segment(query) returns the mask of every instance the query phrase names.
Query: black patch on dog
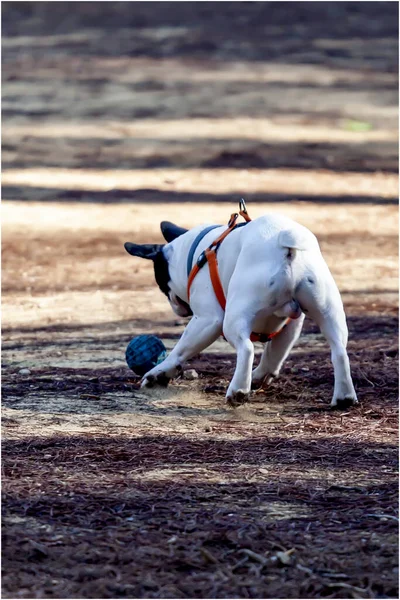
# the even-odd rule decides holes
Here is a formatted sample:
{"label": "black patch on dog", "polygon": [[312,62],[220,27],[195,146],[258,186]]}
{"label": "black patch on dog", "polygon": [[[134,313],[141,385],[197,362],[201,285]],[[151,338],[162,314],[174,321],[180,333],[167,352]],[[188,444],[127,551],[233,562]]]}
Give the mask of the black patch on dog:
{"label": "black patch on dog", "polygon": [[154,264],[154,268],[155,278],[158,285],[161,291],[168,297],[170,289],[169,286],[170,276],[169,271],[168,262],[165,257],[162,250],[158,251],[153,260]]}
{"label": "black patch on dog", "polygon": [[160,225],[161,231],[166,241],[169,243],[171,242],[188,231],[187,229],[178,226],[168,221],[163,221]]}
{"label": "black patch on dog", "polygon": [[[128,242],[124,244],[124,246],[127,252],[132,255],[142,258],[149,259],[153,261],[156,282],[163,293],[169,298],[170,289],[169,284],[170,278],[168,262],[164,255],[163,251],[164,245],[156,244],[143,244],[141,245]],[[193,315],[189,305],[180,298],[177,297],[181,305],[184,306],[189,316]]]}
{"label": "black patch on dog", "polygon": [[150,260],[154,260],[158,252],[162,250],[163,245],[157,244],[135,244],[127,241],[124,245],[125,250],[131,255]]}

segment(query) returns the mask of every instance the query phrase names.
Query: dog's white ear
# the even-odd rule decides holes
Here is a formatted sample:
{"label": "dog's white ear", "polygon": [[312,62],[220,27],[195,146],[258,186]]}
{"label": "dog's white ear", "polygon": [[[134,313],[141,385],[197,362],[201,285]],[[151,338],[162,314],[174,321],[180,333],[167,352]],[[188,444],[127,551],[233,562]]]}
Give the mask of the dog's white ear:
{"label": "dog's white ear", "polygon": [[188,230],[184,228],[178,226],[168,221],[163,221],[160,225],[161,231],[163,236],[168,243],[172,242],[173,240],[187,232]]}
{"label": "dog's white ear", "polygon": [[126,242],[124,245],[125,250],[130,254],[142,258],[148,259],[154,261],[158,253],[163,247],[163,245],[157,244],[137,244]]}

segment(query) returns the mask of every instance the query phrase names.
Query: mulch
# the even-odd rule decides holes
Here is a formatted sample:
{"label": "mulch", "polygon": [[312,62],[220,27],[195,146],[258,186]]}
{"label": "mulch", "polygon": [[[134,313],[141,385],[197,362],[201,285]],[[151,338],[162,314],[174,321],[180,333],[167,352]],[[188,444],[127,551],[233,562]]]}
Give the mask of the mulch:
{"label": "mulch", "polygon": [[[195,433],[174,433],[140,424],[119,435],[89,433],[10,439],[3,444],[3,597],[40,597],[53,598],[398,598],[397,437],[397,351],[365,347],[359,339],[354,380],[363,403],[345,412],[329,410],[326,402],[333,382],[328,352],[289,359],[279,386],[256,394],[250,408],[277,407],[277,417],[268,424],[238,418],[210,420],[211,425]],[[34,393],[55,394],[59,388],[73,400],[77,394],[107,395],[111,391],[133,395],[139,384],[122,368],[78,373],[73,369],[64,369],[55,380],[37,371],[31,377],[33,390],[6,369],[5,402],[18,400],[18,384]],[[233,364],[231,355],[220,356],[221,364],[206,354],[191,361],[201,376],[196,384],[211,396],[222,396]],[[308,368],[318,359],[318,369]],[[315,400],[324,396],[324,403]]]}

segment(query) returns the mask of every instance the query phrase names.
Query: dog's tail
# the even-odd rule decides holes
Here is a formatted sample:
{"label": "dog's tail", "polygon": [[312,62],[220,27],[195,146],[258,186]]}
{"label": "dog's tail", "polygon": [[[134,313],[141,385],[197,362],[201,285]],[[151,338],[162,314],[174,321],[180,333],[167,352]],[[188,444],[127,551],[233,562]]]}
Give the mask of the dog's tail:
{"label": "dog's tail", "polygon": [[287,252],[286,256],[291,262],[296,256],[297,251],[309,250],[310,246],[310,241],[304,232],[300,230],[291,229],[281,231],[278,236],[278,243],[280,247],[284,248]]}

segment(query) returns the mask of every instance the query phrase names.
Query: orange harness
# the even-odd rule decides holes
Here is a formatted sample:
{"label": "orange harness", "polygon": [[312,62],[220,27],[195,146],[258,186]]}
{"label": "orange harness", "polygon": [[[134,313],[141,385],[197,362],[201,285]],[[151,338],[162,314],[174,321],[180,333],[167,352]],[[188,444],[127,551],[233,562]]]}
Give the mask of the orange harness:
{"label": "orange harness", "polygon": [[[190,289],[194,279],[202,267],[208,262],[211,280],[215,294],[222,309],[225,311],[226,304],[226,300],[218,270],[217,251],[223,240],[235,229],[237,220],[239,215],[243,217],[247,223],[251,221],[244,200],[241,200],[239,204],[239,213],[233,213],[230,218],[228,224],[228,228],[215,240],[211,244],[208,248],[201,253],[196,263],[191,270],[188,277],[187,290],[188,300],[190,304]],[[267,342],[280,333],[292,319],[287,318],[280,329],[270,334],[252,333],[250,337],[251,341]]]}

